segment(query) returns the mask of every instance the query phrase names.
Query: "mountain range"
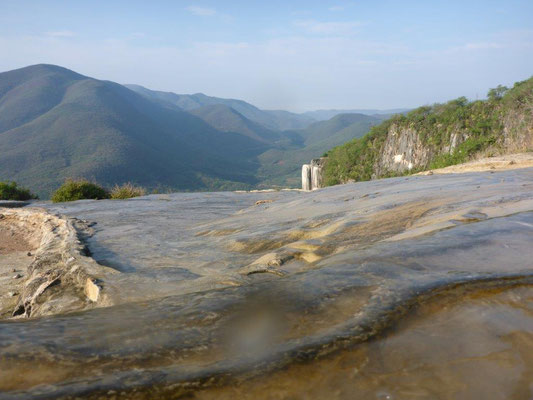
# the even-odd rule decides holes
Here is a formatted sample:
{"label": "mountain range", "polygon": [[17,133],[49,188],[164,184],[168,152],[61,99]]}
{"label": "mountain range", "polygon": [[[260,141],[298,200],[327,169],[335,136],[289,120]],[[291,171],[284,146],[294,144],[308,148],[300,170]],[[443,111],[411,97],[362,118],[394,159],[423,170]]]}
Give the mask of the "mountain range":
{"label": "mountain range", "polygon": [[328,120],[339,114],[354,114],[352,113],[361,114],[379,116],[383,118],[382,116],[391,116],[397,114],[402,114],[410,110],[402,107],[397,109],[380,110],[378,109],[350,109],[338,110],[340,109],[322,110],[308,111],[301,114],[317,121]]}
{"label": "mountain range", "polygon": [[326,121],[317,121],[312,115],[260,109],[242,100],[216,98],[200,94],[186,95],[150,90],[137,85],[125,85],[91,78],[59,66],[41,64],[6,72],[0,74],[0,180],[14,180],[46,198],[67,178],[86,178],[108,186],[128,182],[159,190],[229,190],[299,185],[299,171],[301,164],[321,155],[330,148],[362,135],[384,118],[380,115],[336,114]]}
{"label": "mountain range", "polygon": [[262,110],[242,100],[228,99],[213,97],[200,93],[190,95],[150,90],[138,85],[124,85],[134,91],[152,100],[157,101],[167,106],[175,106],[182,110],[189,111],[197,109],[205,106],[222,105],[230,107],[245,117],[270,129],[277,130],[300,129],[304,128],[318,119],[302,114],[297,114],[286,111],[278,110]]}

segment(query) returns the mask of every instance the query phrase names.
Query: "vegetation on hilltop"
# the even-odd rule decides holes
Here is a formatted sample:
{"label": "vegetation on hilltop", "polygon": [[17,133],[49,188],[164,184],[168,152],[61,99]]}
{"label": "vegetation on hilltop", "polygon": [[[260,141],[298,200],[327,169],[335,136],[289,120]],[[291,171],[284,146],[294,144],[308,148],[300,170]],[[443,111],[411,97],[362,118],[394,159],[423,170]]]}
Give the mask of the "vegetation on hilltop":
{"label": "vegetation on hilltop", "polygon": [[11,182],[0,182],[0,200],[13,200],[22,201],[34,199],[38,199],[38,197],[30,192],[30,190],[25,188],[19,187],[16,182],[9,181]]}
{"label": "vegetation on hilltop", "polygon": [[[468,101],[464,96],[446,103],[420,107],[404,115],[396,115],[377,126],[373,126],[367,134],[361,138],[350,141],[327,152],[328,161],[324,173],[324,181],[326,185],[333,185],[351,180],[360,181],[387,176],[387,173],[376,177],[376,167],[391,129],[409,129],[417,134],[423,145],[431,151],[432,156],[428,165],[409,171],[411,173],[426,168],[438,168],[465,162],[477,154],[489,150],[495,153],[505,152],[503,134],[507,117],[513,115],[516,121],[508,126],[512,130],[519,130],[533,123],[533,78],[517,83],[510,89],[501,85],[489,91],[487,100]],[[440,151],[450,145],[453,135],[460,133],[466,138],[450,152]],[[511,136],[517,132],[508,132]]]}

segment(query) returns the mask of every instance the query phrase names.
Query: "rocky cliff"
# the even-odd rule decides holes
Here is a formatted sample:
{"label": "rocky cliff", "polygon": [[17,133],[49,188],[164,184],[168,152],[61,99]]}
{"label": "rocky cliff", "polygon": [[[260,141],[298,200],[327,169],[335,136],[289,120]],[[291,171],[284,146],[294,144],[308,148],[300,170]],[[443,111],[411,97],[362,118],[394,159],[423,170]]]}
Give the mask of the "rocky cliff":
{"label": "rocky cliff", "polygon": [[400,175],[428,169],[444,167],[465,162],[476,157],[529,151],[533,150],[533,78],[526,81],[516,83],[512,89],[500,87],[490,90],[488,100],[470,102],[464,97],[453,100],[447,103],[421,107],[405,115],[397,115],[372,129],[365,137],[351,141],[328,152],[328,158],[324,171],[324,180],[326,185]]}

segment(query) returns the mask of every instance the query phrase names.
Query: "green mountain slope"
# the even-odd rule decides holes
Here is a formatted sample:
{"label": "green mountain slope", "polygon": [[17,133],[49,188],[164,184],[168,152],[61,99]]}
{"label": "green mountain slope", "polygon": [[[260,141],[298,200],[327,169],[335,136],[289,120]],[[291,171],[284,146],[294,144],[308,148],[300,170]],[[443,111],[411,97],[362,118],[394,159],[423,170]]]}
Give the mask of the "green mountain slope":
{"label": "green mountain slope", "polygon": [[264,143],[273,144],[281,140],[285,137],[279,132],[271,130],[259,124],[248,119],[238,112],[229,106],[221,104],[217,104],[200,107],[192,110],[188,112],[202,119],[211,126],[216,129],[225,132],[233,132],[238,133]]}
{"label": "green mountain slope", "polygon": [[327,149],[337,144],[341,144],[348,140],[364,135],[369,130],[370,126],[374,125],[380,122],[380,118],[361,114],[352,113],[350,114],[339,114],[328,120],[317,122],[311,125],[300,133],[303,138],[306,145],[310,145],[319,142],[330,145]]}
{"label": "green mountain slope", "polygon": [[53,108],[60,103],[69,85],[85,78],[72,71],[59,67],[55,71],[44,65],[38,65],[31,68],[25,68],[7,72],[1,74],[0,85],[0,132],[14,128],[30,121]]}
{"label": "green mountain slope", "polygon": [[258,174],[259,179],[269,185],[280,185],[287,184],[297,188],[301,183],[300,172],[302,164],[307,163],[312,159],[319,157],[326,151],[332,147],[344,143],[348,140],[361,137],[367,133],[372,126],[380,122],[380,118],[359,114],[343,114],[336,116],[330,120],[317,122],[303,130],[284,132],[288,136],[292,136],[294,145],[283,149],[271,149],[262,154],[258,158],[261,164]]}
{"label": "green mountain slope", "polygon": [[488,92],[488,99],[469,102],[464,96],[446,103],[420,107],[404,115],[397,115],[372,128],[369,134],[332,149],[328,153],[328,159],[324,171],[326,184],[330,185],[353,180],[357,181],[406,174],[430,168],[437,168],[464,162],[477,156],[501,154],[524,151],[533,151],[533,78],[517,83],[510,90],[501,86]]}
{"label": "green mountain slope", "polygon": [[158,101],[163,104],[174,106],[186,111],[190,111],[204,106],[223,105],[230,107],[248,119],[264,126],[269,129],[279,131],[293,129],[303,129],[316,120],[308,116],[282,111],[262,110],[244,101],[235,99],[226,99],[209,96],[200,93],[189,95],[150,90],[141,86],[129,84],[125,86],[149,99]]}
{"label": "green mountain slope", "polygon": [[378,117],[385,115],[391,115],[404,113],[408,111],[408,109],[391,109],[387,110],[371,109],[358,109],[344,110],[332,109],[330,110],[322,110],[308,111],[303,113],[303,115],[310,117],[318,121],[323,121],[328,120],[340,114],[361,114],[373,116]]}
{"label": "green mountain slope", "polygon": [[[132,90],[113,82],[96,80],[61,67],[50,65],[36,65],[0,74],[0,180],[14,180],[46,199],[66,178],[86,178],[107,186],[129,182],[152,189],[169,190],[214,190],[300,186],[300,165],[320,156],[328,149],[362,135],[380,121],[380,117],[357,114],[338,115],[330,120],[309,124],[309,118],[282,111],[263,111],[241,100],[220,99],[203,95],[181,95],[153,91],[137,86]],[[280,126],[296,126],[309,125],[304,129],[279,130]]]}
{"label": "green mountain slope", "polygon": [[197,190],[244,187],[256,184],[255,171],[259,166],[253,157],[268,148],[263,143],[238,133],[217,131],[196,116],[152,102],[124,87],[114,83],[87,78],[63,68],[47,65],[38,65],[0,74],[0,180],[15,180],[45,197],[67,177],[85,177],[108,185],[130,181],[149,187],[167,187],[175,189]]}
{"label": "green mountain slope", "polygon": [[299,114],[290,112],[283,110],[261,110],[268,115],[269,115],[269,119],[267,124],[279,130],[291,130],[304,129],[317,120],[311,117],[304,114]]}

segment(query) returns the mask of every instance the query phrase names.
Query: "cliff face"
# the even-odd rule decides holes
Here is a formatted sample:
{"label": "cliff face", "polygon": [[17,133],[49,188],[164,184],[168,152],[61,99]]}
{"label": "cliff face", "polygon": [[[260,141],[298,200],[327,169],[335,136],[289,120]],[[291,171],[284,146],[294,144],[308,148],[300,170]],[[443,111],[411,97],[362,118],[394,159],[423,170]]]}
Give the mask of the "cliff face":
{"label": "cliff face", "polygon": [[514,110],[508,113],[502,118],[503,127],[502,134],[503,132],[502,143],[503,147],[509,152],[515,152],[529,150],[533,150],[533,104],[529,104],[529,106],[522,111]]}
{"label": "cliff face", "polygon": [[519,82],[510,90],[500,87],[498,93],[490,95],[488,100],[470,102],[464,97],[442,104],[421,107],[405,115],[398,115],[372,128],[367,135],[330,150],[324,172],[324,181],[326,185],[401,175],[411,172],[444,167],[465,162],[481,156],[533,151],[533,78],[523,82]]}
{"label": "cliff face", "polygon": [[[374,170],[373,179],[389,175],[401,174],[409,171],[429,168],[432,160],[439,155],[452,155],[460,144],[469,139],[469,135],[467,131],[455,131],[451,133],[449,141],[438,146],[424,143],[419,133],[415,128],[408,126],[406,127],[393,124],[389,129],[381,154],[374,166]],[[518,152],[519,145],[516,140],[509,138],[505,146],[511,147],[511,142]],[[524,142],[524,136],[522,131],[518,142]]]}
{"label": "cliff face", "polygon": [[389,130],[381,155],[375,165],[373,177],[378,177],[384,175],[389,172],[400,173],[407,170],[409,171],[421,165],[427,164],[431,158],[432,151],[427,145],[426,147],[415,129],[408,127],[403,127],[393,124]]}
{"label": "cliff face", "polygon": [[[439,157],[453,156],[463,143],[467,143],[472,136],[468,130],[451,130],[449,140],[439,145],[423,142],[419,131],[411,126],[402,126],[398,124],[392,124],[389,130],[380,155],[374,167],[373,179],[390,175],[402,174],[413,170],[430,169],[432,161]],[[490,154],[504,154],[527,151],[533,149],[533,119],[529,114],[513,112],[505,115],[501,122],[502,127],[500,137],[486,149],[481,148],[472,155],[476,155],[484,150]]]}

